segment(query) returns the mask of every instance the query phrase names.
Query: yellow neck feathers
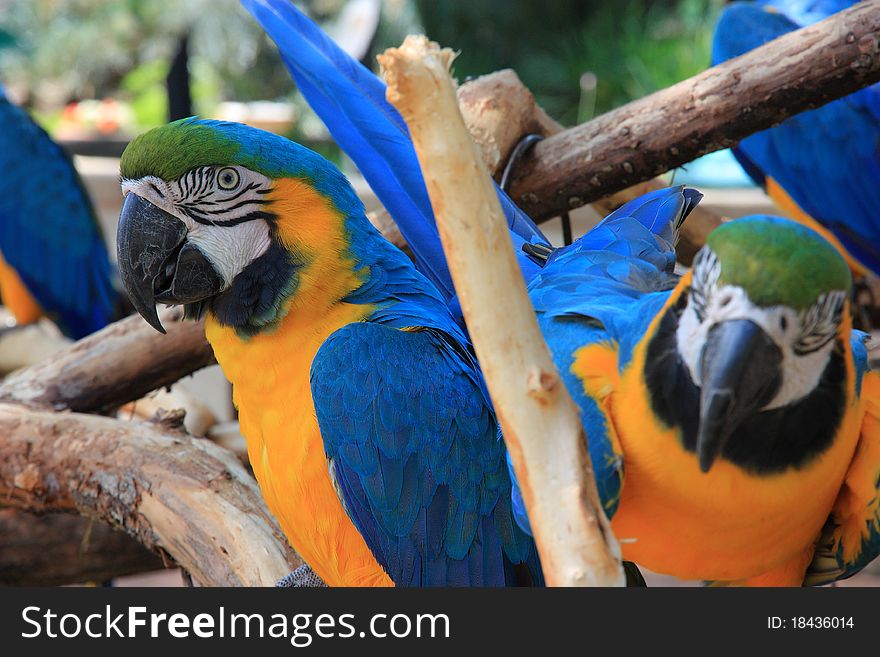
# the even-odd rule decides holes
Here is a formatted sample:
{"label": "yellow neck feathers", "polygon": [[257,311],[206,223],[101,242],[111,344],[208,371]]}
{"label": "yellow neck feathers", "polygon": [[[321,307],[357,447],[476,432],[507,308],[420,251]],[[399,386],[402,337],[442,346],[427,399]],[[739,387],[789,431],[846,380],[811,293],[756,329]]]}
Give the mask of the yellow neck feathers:
{"label": "yellow neck feathers", "polygon": [[276,517],[292,545],[328,585],[392,585],[348,517],[332,485],[312,399],[309,380],[311,364],[320,346],[333,332],[350,323],[364,320],[372,310],[370,306],[347,304],[339,301],[361,285],[363,276],[354,270],[355,261],[345,256],[347,244],[343,221],[336,209],[309,186],[296,180],[282,180],[277,184],[271,208],[277,215],[278,235],[286,247],[304,260],[296,292],[286,302],[286,313],[275,330],[244,339],[209,315],[206,324],[206,335],[227,378],[232,382],[241,428],[247,440],[250,461],[269,508]]}

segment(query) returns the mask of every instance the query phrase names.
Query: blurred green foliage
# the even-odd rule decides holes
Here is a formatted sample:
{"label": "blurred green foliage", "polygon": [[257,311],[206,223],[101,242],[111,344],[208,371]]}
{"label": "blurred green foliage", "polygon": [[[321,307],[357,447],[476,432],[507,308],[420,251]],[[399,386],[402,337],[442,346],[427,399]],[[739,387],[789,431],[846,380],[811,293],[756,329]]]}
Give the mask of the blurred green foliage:
{"label": "blurred green foliage", "polygon": [[140,124],[145,127],[165,121],[164,102],[159,97],[167,70],[180,37],[189,33],[194,104],[198,112],[209,112],[220,99],[251,100],[282,97],[293,93],[292,83],[273,45],[265,38],[259,26],[235,0],[0,0],[0,29],[16,38],[15,47],[0,50],[0,81],[29,90],[31,102],[38,106],[59,106],[71,100],[112,96],[132,102]]}
{"label": "blurred green foliage", "polygon": [[[58,108],[70,100],[111,96],[129,103],[139,129],[157,125],[166,119],[165,76],[179,37],[190,35],[190,63],[195,111],[209,115],[222,100],[286,99],[295,102],[302,115],[305,108],[275,50],[237,0],[0,0],[0,40],[8,46],[0,50],[0,82],[28,90],[30,103],[37,108]],[[371,52],[399,43],[407,32],[424,31],[432,38],[461,52],[454,69],[459,79],[513,67],[551,115],[565,123],[575,123],[693,75],[708,65],[712,29],[722,0],[383,0],[382,21]],[[333,22],[346,0],[300,0],[296,2],[322,23]],[[593,72],[598,82],[594,92],[582,98],[579,82],[584,72]],[[306,117],[296,134],[315,134],[313,118]]]}
{"label": "blurred green foliage", "polygon": [[594,113],[601,113],[693,75],[707,67],[709,62],[712,31],[723,0],[616,0],[603,2],[576,0],[521,0],[515,3],[502,0],[469,0],[465,2],[436,2],[432,0],[417,0],[427,34],[441,43],[461,51],[454,67],[459,79],[503,68],[513,68],[549,113],[564,123],[571,124],[590,117],[578,116],[581,74],[593,72],[597,80]]}

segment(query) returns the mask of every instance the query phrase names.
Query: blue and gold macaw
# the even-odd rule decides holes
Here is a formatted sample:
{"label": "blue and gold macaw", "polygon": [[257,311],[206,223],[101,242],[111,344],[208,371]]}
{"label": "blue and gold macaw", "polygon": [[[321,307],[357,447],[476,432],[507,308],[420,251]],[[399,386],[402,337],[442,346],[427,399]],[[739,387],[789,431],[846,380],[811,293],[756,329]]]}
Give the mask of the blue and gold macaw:
{"label": "blue and gold macaw", "polygon": [[[816,109],[791,117],[776,127],[747,137],[733,151],[747,173],[765,189],[778,206],[795,219],[819,232],[842,250],[854,272],[880,274],[880,218],[876,211],[880,198],[880,84],[876,84]],[[784,34],[822,19],[853,4],[854,0],[765,0],[761,2],[734,2],[724,8],[716,27],[712,51],[712,65],[740,55]]]}
{"label": "blue and gold macaw", "polygon": [[239,124],[187,118],[147,132],[131,142],[120,160],[124,201],[118,229],[118,260],[123,281],[139,313],[160,331],[155,302],[184,304],[188,315],[206,317],[206,335],[233,389],[251,463],[264,497],[292,545],[324,582],[330,585],[486,585],[541,584],[541,575],[533,542],[514,522],[504,444],[497,435],[497,423],[466,336],[450,314],[445,299],[400,250],[386,241],[366,219],[362,204],[341,172],[321,156],[282,137]]}
{"label": "blue and gold macaw", "polygon": [[[846,309],[850,276],[837,255],[815,233],[779,219],[755,218],[719,230],[701,256],[702,266],[680,280],[673,274],[675,229],[700,198],[694,191],[674,188],[653,192],[624,206],[574,245],[555,252],[544,270],[523,267],[541,324],[570,392],[580,406],[599,490],[619,537],[625,538],[623,555],[660,571],[687,577],[753,583],[820,583],[852,575],[880,551],[877,480],[880,475],[880,440],[876,425],[880,388],[867,367],[862,334],[851,330]],[[273,0],[243,0],[277,44],[301,91],[377,193],[405,198],[424,188],[404,125],[384,97],[384,84],[343,53],[295,8]],[[431,212],[398,206],[388,208],[399,225],[414,224],[407,239],[418,240],[434,226]],[[539,259],[547,244],[541,239],[534,249],[510,221],[515,250]],[[424,250],[420,269],[439,270],[442,251]],[[514,487],[516,517],[528,528],[522,501]],[[406,172],[405,176],[376,175],[384,170]],[[692,327],[694,336],[677,330],[680,324]],[[698,385],[704,367],[709,385]]]}
{"label": "blue and gold macaw", "polygon": [[4,173],[0,180],[0,296],[20,325],[34,322],[45,314],[55,322],[67,336],[78,339],[103,327],[111,321],[119,308],[119,295],[114,286],[114,274],[90,200],[70,160],[60,147],[22,109],[9,102],[0,86],[0,159]]}
{"label": "blue and gold macaw", "polygon": [[[675,229],[698,198],[688,190],[673,188],[631,201],[570,247],[556,251],[528,288],[540,325],[569,391],[579,406],[599,491],[625,558],[654,570],[684,578],[756,585],[820,584],[855,574],[880,552],[880,377],[867,369],[866,334],[852,330],[849,310],[851,274],[840,252],[812,230],[779,217],[753,216],[724,224],[713,232],[689,272],[679,279],[673,274]],[[517,520],[528,530],[522,499],[514,489]]]}

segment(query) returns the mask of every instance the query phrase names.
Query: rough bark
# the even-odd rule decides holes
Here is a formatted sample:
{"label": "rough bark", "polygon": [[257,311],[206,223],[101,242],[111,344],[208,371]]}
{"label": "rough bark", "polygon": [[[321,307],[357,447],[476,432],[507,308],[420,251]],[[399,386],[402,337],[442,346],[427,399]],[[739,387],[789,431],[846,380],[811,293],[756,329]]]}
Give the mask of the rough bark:
{"label": "rough bark", "polygon": [[537,103],[533,95],[521,81],[516,73],[509,68],[466,81],[457,91],[458,104],[466,126],[474,142],[479,146],[482,160],[493,177],[498,181],[513,149],[526,134],[539,134],[545,137],[563,131],[563,126],[550,117]]}
{"label": "rough bark", "polygon": [[[600,504],[576,407],[562,384],[539,328],[512,250],[508,231],[488,174],[460,114],[449,69],[453,53],[427,41],[426,37],[409,37],[399,49],[389,49],[379,58],[388,82],[387,99],[397,107],[408,124],[431,199],[452,276],[525,499],[546,578],[550,585],[606,585],[623,583],[618,547]],[[496,300],[505,299],[505,321],[498,322]]]}
{"label": "rough bark", "polygon": [[205,339],[203,322],[184,321],[181,307],[164,311],[160,316],[168,334],[159,334],[138,316],[133,316],[115,323],[59,352],[51,359],[10,375],[0,386],[0,399],[79,412],[105,412],[128,402],[139,399],[151,391],[170,385],[192,372],[214,363],[213,351]]}
{"label": "rough bark", "polygon": [[771,127],[790,116],[821,105],[880,80],[880,1],[861,2],[823,21],[794,32],[682,82],[538,142],[517,171],[510,190],[511,196],[532,218],[541,219],[584,204],[653,177],[692,160],[700,155],[734,145],[749,134]]}
{"label": "rough bark", "polygon": [[120,576],[162,569],[164,564],[161,558],[147,550],[133,538],[94,518],[65,514],[51,514],[39,516],[16,509],[0,509],[0,586],[51,586],[87,582],[101,582]]}
{"label": "rough bark", "polygon": [[163,424],[137,423],[74,413],[58,413],[0,401],[0,471],[0,501],[6,506],[36,512],[66,511],[94,517],[122,529],[152,551],[169,556],[203,585],[271,585],[301,563],[288,545],[265,505],[256,483],[234,455],[207,440],[196,439],[176,429],[181,417],[172,415]]}
{"label": "rough bark", "polygon": [[[523,84],[514,71],[508,69],[479,77],[462,85],[458,92],[459,106],[471,136],[480,148],[482,158],[491,175],[499,181],[513,149],[525,135],[533,133],[548,137],[564,130],[563,126],[550,118],[536,102],[533,95]],[[676,254],[680,262],[689,264],[697,250],[703,246],[709,233],[722,222],[721,217],[703,206],[694,209],[682,228]],[[668,186],[662,179],[652,179],[593,201],[592,206],[602,218],[627,202],[647,192]]]}

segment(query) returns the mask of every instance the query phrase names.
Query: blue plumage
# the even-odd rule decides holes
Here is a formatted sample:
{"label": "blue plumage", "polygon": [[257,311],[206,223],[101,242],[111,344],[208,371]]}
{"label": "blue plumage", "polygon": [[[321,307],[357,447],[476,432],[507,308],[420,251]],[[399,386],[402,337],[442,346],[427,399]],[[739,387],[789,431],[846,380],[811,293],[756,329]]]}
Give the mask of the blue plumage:
{"label": "blue plumage", "polygon": [[[876,212],[880,198],[880,85],[875,84],[817,109],[799,114],[770,129],[745,138],[734,152],[749,175],[763,186],[766,176],[774,179],[806,213],[830,229],[852,255],[862,264],[876,273],[880,272],[880,222]],[[713,64],[738,56],[788,32],[826,17],[853,4],[851,0],[776,0],[756,3],[736,2],[726,7],[719,20],[714,37],[712,59]]]}
{"label": "blue plumage", "polygon": [[[385,100],[385,85],[378,77],[346,54],[309,19],[290,3],[277,0],[242,0],[243,4],[276,43],[286,64],[303,95],[327,126],[337,143],[357,165],[380,200],[396,222],[414,254],[416,265],[450,303],[457,320],[461,322],[453,286],[440,242],[430,202],[416,155],[405,124],[396,109]],[[511,234],[523,274],[528,279],[540,268],[519,250],[525,241],[548,244],[540,229],[498,188],[498,196],[511,230]]]}
{"label": "blue plumage", "polygon": [[513,521],[504,442],[499,438],[497,422],[467,338],[449,313],[440,294],[400,251],[391,246],[363,219],[349,218],[347,225],[353,257],[372,274],[370,279],[344,301],[376,307],[366,322],[344,326],[329,337],[314,358],[311,371],[312,397],[331,471],[346,510],[373,553],[398,586],[500,586],[524,583],[516,564],[526,565],[531,583],[540,584],[542,576],[533,542]]}
{"label": "blue plumage", "polygon": [[[623,475],[621,455],[615,451],[606,421],[595,400],[584,392],[583,384],[571,370],[577,350],[591,344],[613,342],[619,346],[619,362],[621,369],[629,362],[633,349],[677,282],[674,272],[676,234],[681,223],[703,196],[694,190],[677,186],[654,191],[628,202],[571,245],[557,250],[540,273],[531,282],[528,289],[542,331],[566,386],[579,408],[582,422],[588,436],[591,459],[598,488],[606,513],[612,517],[618,504]],[[518,523],[528,532],[528,521],[520,492],[514,479],[514,512]]]}
{"label": "blue plumage", "polygon": [[118,295],[113,285],[113,271],[90,201],[70,160],[62,150],[23,110],[9,102],[0,86],[0,164],[4,173],[0,180],[0,251],[9,265],[14,268],[33,297],[68,336],[80,338],[103,327],[112,320]]}

